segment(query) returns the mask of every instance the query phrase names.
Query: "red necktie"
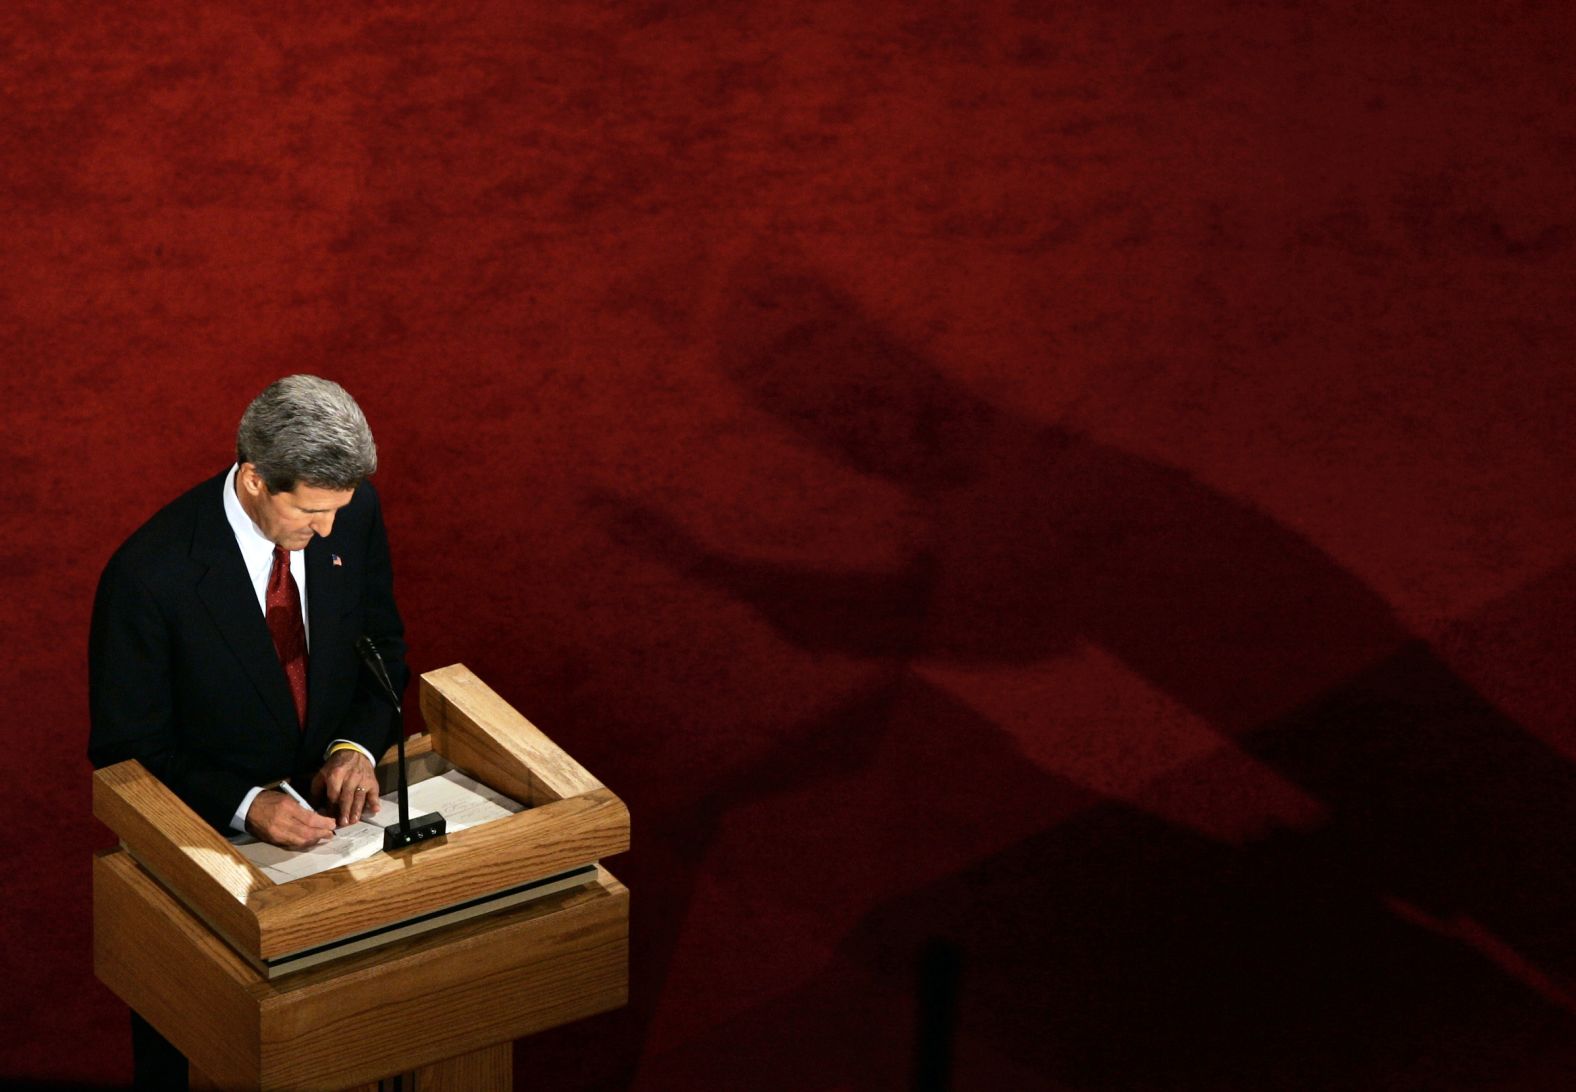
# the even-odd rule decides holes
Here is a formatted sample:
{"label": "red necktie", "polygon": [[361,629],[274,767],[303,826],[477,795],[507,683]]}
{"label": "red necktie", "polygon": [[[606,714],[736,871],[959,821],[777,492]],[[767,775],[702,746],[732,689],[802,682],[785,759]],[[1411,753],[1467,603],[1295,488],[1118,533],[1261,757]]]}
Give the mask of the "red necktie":
{"label": "red necktie", "polygon": [[290,571],[289,552],[282,547],[276,545],[265,598],[267,623],[276,651],[289,683],[300,727],[304,728],[306,715],[306,690],[307,648],[297,585]]}

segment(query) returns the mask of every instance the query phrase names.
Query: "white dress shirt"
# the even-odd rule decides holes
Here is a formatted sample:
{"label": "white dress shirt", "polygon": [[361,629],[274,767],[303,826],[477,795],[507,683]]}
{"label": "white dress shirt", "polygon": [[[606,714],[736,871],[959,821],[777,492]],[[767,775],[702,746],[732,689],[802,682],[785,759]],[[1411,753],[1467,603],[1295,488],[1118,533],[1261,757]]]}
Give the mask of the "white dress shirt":
{"label": "white dress shirt", "polygon": [[[232,467],[223,484],[223,503],[226,516],[235,537],[258,600],[259,608],[266,618],[266,598],[268,582],[272,567],[275,544],[265,536],[247,514],[240,501],[236,489],[237,465]],[[305,550],[288,552],[291,573],[299,593],[301,614],[309,653],[310,649],[310,625],[307,612],[308,587],[305,566]],[[246,832],[245,818],[261,787],[254,787],[245,796],[231,821],[232,828],[241,832]],[[365,748],[348,740],[334,740],[329,745],[330,750],[340,743],[348,743],[376,765],[376,761]]]}
{"label": "white dress shirt", "polygon": [[[275,546],[252,521],[241,504],[236,489],[238,467],[232,466],[224,484],[224,509],[258,599],[259,609],[266,615],[266,593],[273,562]],[[310,628],[307,609],[307,587],[304,549],[288,552],[291,573],[300,595],[300,607],[307,640],[307,647],[310,652]]]}

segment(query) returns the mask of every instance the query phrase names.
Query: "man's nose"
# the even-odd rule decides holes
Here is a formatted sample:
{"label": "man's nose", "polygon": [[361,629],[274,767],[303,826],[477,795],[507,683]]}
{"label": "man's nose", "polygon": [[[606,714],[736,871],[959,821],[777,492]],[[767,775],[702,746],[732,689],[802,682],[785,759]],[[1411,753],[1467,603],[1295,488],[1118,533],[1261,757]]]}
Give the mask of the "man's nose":
{"label": "man's nose", "polygon": [[327,537],[331,534],[334,518],[331,513],[313,518],[310,522],[310,527],[318,537]]}

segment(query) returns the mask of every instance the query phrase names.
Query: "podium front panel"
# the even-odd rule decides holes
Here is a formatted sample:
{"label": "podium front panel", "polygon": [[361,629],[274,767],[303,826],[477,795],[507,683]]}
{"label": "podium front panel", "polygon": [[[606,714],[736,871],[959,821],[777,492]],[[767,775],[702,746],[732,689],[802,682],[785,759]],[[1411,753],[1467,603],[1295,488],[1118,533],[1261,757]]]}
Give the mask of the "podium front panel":
{"label": "podium front panel", "polygon": [[185,1053],[195,1067],[223,1087],[346,1088],[418,1068],[624,1005],[628,994],[628,890],[604,868],[587,885],[270,982],[165,890],[122,849],[99,853],[94,862],[95,968],[99,978]]}

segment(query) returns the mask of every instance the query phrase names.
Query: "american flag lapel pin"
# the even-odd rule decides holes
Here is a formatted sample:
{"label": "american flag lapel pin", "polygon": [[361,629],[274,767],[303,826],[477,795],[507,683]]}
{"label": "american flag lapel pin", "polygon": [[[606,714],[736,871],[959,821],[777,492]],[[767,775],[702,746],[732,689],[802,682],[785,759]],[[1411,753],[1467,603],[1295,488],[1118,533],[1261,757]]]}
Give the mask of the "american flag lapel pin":
{"label": "american flag lapel pin", "polygon": [[335,554],[331,554],[332,565],[336,567],[342,567],[343,563],[339,555]]}

